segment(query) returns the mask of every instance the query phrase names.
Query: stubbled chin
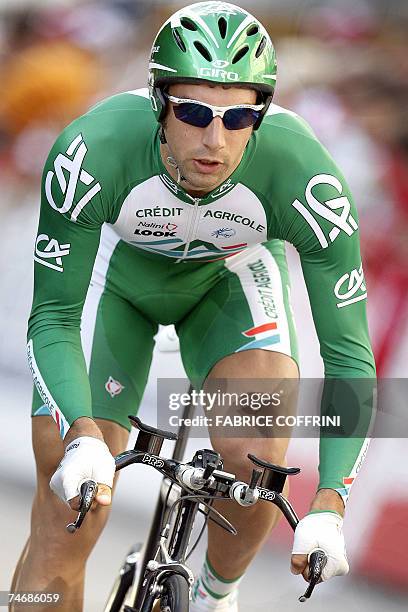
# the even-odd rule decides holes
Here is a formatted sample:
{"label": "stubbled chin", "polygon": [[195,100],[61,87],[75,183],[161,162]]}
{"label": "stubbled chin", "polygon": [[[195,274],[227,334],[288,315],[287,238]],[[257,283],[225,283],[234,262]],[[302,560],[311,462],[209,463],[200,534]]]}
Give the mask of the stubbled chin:
{"label": "stubbled chin", "polygon": [[199,173],[193,172],[188,176],[190,183],[183,183],[187,186],[188,185],[191,189],[196,188],[197,190],[206,189],[207,191],[211,191],[222,184],[226,180],[227,176],[224,172],[206,175]]}

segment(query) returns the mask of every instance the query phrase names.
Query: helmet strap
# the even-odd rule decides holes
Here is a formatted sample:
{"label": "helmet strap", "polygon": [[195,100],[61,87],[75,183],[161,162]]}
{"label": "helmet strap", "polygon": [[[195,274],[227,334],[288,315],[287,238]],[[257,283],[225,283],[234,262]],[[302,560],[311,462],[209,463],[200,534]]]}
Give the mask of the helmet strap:
{"label": "helmet strap", "polygon": [[255,124],[253,129],[256,130],[259,128],[264,118],[271,103],[273,98],[273,94],[269,94],[266,96],[264,96],[263,101],[265,105],[263,110],[262,111],[261,115]]}
{"label": "helmet strap", "polygon": [[167,141],[163,126],[161,124],[159,132],[159,137],[160,141],[162,144],[166,144],[167,142]]}

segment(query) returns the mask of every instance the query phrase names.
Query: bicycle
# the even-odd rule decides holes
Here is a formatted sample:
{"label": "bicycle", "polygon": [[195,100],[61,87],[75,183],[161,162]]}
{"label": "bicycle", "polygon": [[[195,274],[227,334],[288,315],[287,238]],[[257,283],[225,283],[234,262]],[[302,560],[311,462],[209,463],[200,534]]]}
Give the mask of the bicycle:
{"label": "bicycle", "polygon": [[[233,500],[245,508],[261,500],[273,503],[281,510],[294,531],[299,520],[290,502],[281,494],[287,477],[300,473],[300,468],[288,468],[271,464],[252,455],[247,455],[255,467],[249,484],[236,480],[234,475],[223,471],[223,461],[218,453],[210,449],[197,450],[190,462],[181,462],[186,446],[188,428],[183,425],[178,434],[150,427],[134,416],[129,416],[132,426],[139,430],[134,449],[125,451],[115,457],[117,471],[134,463],[143,463],[157,470],[164,476],[149,535],[144,548],[139,544],[131,549],[124,562],[104,608],[104,612],[151,612],[156,601],[160,600],[160,612],[188,612],[190,595],[195,576],[185,563],[202,537],[208,520],[214,520],[233,535],[237,533],[232,524],[212,505],[215,499]],[[309,585],[298,601],[305,601],[310,598],[315,586],[319,581],[327,559],[324,551],[318,549],[309,554]],[[76,521],[67,525],[67,530],[72,533],[79,529],[91,505],[98,487],[94,481],[88,481],[81,486],[80,510]],[[189,542],[198,512],[204,513],[205,520],[195,543],[188,552]],[[164,440],[171,440],[176,442],[171,460],[161,457],[160,453]],[[183,421],[191,415],[192,407],[186,406]]]}

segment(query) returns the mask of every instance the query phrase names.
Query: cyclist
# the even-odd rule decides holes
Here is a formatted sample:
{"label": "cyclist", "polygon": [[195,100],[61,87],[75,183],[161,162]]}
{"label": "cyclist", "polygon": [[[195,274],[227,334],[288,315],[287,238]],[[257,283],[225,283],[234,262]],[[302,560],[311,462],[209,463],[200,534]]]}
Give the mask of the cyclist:
{"label": "cyclist", "polygon": [[[64,130],[49,153],[43,176],[41,214],[35,248],[35,290],[28,335],[28,358],[36,387],[33,404],[33,441],[39,483],[33,505],[31,534],[16,570],[12,589],[62,591],[64,598],[63,610],[82,611],[85,562],[108,517],[116,453],[125,448],[129,427],[127,415],[135,412],[144,391],[158,324],[176,324],[186,373],[198,388],[216,380],[298,378],[296,338],[292,319],[284,241],[292,243],[300,254],[327,378],[374,378],[375,368],[368,335],[356,209],[344,178],[309,126],[298,115],[271,103],[276,81],[276,59],[271,40],[262,24],[246,11],[225,2],[201,2],[177,11],[162,27],[153,43],[149,66],[149,89],[122,93],[100,102]],[[348,573],[342,525],[349,488],[368,448],[367,428],[360,437],[320,438],[319,485],[308,514],[299,522],[293,547],[292,571],[307,576],[307,554],[320,545],[330,556],[323,578]],[[210,524],[207,557],[193,589],[192,610],[237,611],[238,585],[246,569],[277,522],[279,512],[269,504],[258,504],[246,510],[232,504],[221,508],[240,533],[235,538]],[[284,463],[288,440],[281,438],[235,439],[212,434],[213,447],[225,458],[225,468],[248,482],[251,471],[248,452],[275,463]],[[96,508],[75,538],[63,531],[78,503],[78,486],[92,476],[99,484]],[[326,389],[330,404],[339,405],[343,396],[333,386]]]}

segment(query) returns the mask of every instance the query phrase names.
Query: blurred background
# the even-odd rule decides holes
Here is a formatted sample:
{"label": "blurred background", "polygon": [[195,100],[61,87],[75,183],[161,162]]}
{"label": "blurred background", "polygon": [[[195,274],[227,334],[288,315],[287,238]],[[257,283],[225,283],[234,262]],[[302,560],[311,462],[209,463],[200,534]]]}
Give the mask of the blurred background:
{"label": "blurred background", "polygon": [[[0,418],[0,488],[3,502],[0,507],[0,590],[8,590],[13,569],[28,533],[35,472],[30,443],[30,408],[31,382],[25,359],[25,334],[32,293],[32,252],[38,217],[41,171],[48,151],[61,129],[96,101],[115,93],[146,86],[147,60],[153,36],[166,18],[185,3],[155,0],[0,0],[0,207],[2,235],[0,245],[0,380],[2,391]],[[408,42],[408,4],[397,0],[241,0],[238,4],[254,13],[265,24],[276,46],[278,58],[278,83],[275,103],[291,108],[307,119],[346,175],[359,208],[364,268],[369,292],[369,322],[379,377],[406,378],[408,358]],[[404,439],[375,439],[351,494],[345,528],[351,567],[350,575],[321,586],[307,605],[311,610],[342,609],[405,610],[408,587],[408,450]],[[159,480],[139,467],[122,474],[112,519],[90,559],[85,611],[100,611],[118,564],[132,542],[142,538],[151,514]],[[289,530],[282,523],[251,566],[241,589],[241,609],[250,612],[278,608],[287,612],[297,609],[297,598],[305,584],[288,572],[291,539]],[[302,376],[319,378],[323,370],[297,253],[288,246],[294,307],[300,341]],[[162,328],[141,412],[142,419],[155,424],[156,377],[183,376],[181,362],[169,330]],[[317,481],[317,440],[292,440],[288,461],[302,468],[303,478],[293,481],[291,497],[300,514],[306,511]],[[194,556],[193,567],[201,566],[204,543]],[[207,440],[193,440],[188,451],[208,445]]]}

